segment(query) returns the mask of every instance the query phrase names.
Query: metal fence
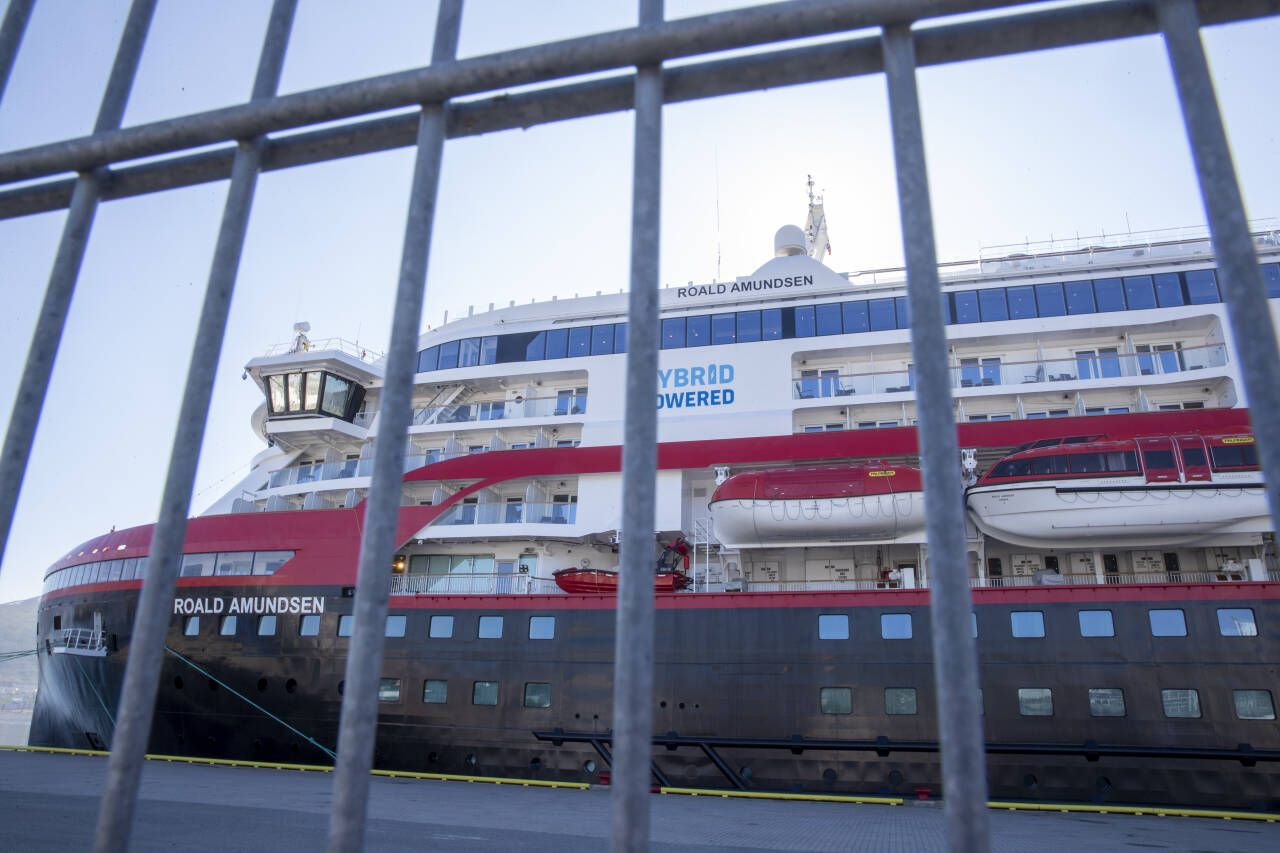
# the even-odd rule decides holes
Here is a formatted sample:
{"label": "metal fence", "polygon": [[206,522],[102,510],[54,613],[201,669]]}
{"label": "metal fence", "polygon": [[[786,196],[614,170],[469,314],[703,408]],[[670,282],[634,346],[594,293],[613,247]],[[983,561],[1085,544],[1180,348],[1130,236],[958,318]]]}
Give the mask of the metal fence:
{"label": "metal fence", "polygon": [[[250,100],[241,105],[123,129],[120,124],[156,0],[133,0],[92,135],[0,155],[0,183],[21,185],[0,193],[0,219],[67,207],[69,211],[0,458],[0,554],[5,541],[95,210],[100,201],[230,178],[230,186],[198,329],[147,577],[139,603],[96,838],[98,852],[127,849],[199,450],[258,172],[416,144],[417,152],[381,406],[382,430],[391,435],[406,433],[433,216],[444,139],[627,109],[636,113],[623,493],[625,497],[614,710],[613,845],[616,850],[647,849],[653,638],[651,538],[655,471],[659,187],[663,105],[778,86],[883,72],[886,76],[908,281],[932,572],[932,617],[948,835],[953,850],[987,850],[983,748],[961,504],[950,499],[961,487],[916,77],[919,66],[1163,32],[1207,210],[1233,333],[1240,342],[1241,363],[1274,519],[1280,514],[1280,394],[1274,331],[1199,33],[1200,25],[1280,13],[1277,0],[1117,0],[1063,8],[1014,10],[913,30],[913,23],[940,16],[1020,5],[1002,0],[800,0],[666,22],[661,0],[640,0],[638,27],[456,61],[462,0],[441,2],[431,66],[284,96],[275,95],[297,0],[275,0]],[[329,850],[362,848],[376,714],[378,665],[382,652],[404,447],[391,441],[375,460],[361,548],[355,625],[346,672]],[[10,0],[0,30],[1,97],[34,0]],[[869,28],[873,34],[663,67],[663,62]],[[418,104],[420,112],[325,127],[321,124]],[[629,68],[633,74],[557,84],[575,75]],[[528,84],[544,84],[536,89],[451,103],[458,96],[481,95]],[[125,160],[159,156],[157,161],[112,168]],[[75,179],[33,180],[73,172]],[[278,140],[270,133],[304,129]]]}

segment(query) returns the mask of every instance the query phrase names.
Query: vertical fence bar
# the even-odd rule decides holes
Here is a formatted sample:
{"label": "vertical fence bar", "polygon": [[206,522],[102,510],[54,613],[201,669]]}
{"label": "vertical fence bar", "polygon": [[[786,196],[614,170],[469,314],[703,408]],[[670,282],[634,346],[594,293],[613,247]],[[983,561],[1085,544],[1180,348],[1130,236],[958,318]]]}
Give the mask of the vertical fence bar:
{"label": "vertical fence bar", "polygon": [[1280,362],[1277,358],[1277,341],[1260,268],[1249,233],[1245,212],[1222,120],[1199,33],[1199,20],[1192,0],[1164,0],[1157,4],[1158,21],[1164,35],[1205,206],[1218,265],[1219,279],[1249,405],[1251,421],[1264,472],[1265,487],[1274,529],[1280,531]]}
{"label": "vertical fence bar", "polygon": [[[0,453],[0,559],[4,554],[18,496],[70,303],[87,244],[103,181],[108,173],[103,170],[80,173],[74,188],[68,214],[14,403],[6,438]],[[155,6],[155,0],[134,0],[125,24],[94,128],[95,134],[119,128]]]}
{"label": "vertical fence bar", "polygon": [[[263,139],[239,142],[196,335],[156,528],[152,540],[148,568],[134,620],[131,646],[122,689],[103,799],[99,810],[95,842],[95,853],[123,853],[128,847],[136,806],[136,797],[149,734],[197,464],[207,422],[207,414],[257,178]],[[251,98],[271,98],[277,89],[297,0],[276,0],[272,9]]]}
{"label": "vertical fence bar", "polygon": [[[623,452],[621,568],[616,618],[613,714],[614,725],[612,779],[612,850],[636,853],[649,850],[649,811],[654,653],[654,548],[657,442],[658,301],[663,87],[660,65],[637,67],[634,107],[635,115],[631,256]],[[639,26],[656,26],[664,20],[663,0],[639,0]]]}
{"label": "vertical fence bar", "polygon": [[0,102],[2,102],[8,79],[13,67],[35,0],[10,0],[3,19],[0,23]]}
{"label": "vertical fence bar", "polygon": [[950,850],[977,853],[988,850],[985,752],[979,712],[976,646],[971,629],[972,596],[968,581],[963,491],[949,377],[945,335],[915,70],[914,47],[909,23],[885,27],[882,38],[907,273],[913,359],[916,366],[920,423],[918,429],[925,495],[934,667],[942,755],[944,800]]}
{"label": "vertical fence bar", "polygon": [[[419,120],[417,149],[385,375],[380,404],[380,427],[369,494],[366,502],[356,590],[353,633],[348,652],[327,849],[333,853],[349,853],[363,849],[370,773],[375,746],[378,704],[377,692],[381,670],[393,553],[398,544],[395,537],[402,498],[405,441],[411,418],[411,399],[432,230],[445,136],[444,103],[423,104]],[[439,7],[432,57],[433,65],[455,60],[462,14],[462,0],[443,0]]]}

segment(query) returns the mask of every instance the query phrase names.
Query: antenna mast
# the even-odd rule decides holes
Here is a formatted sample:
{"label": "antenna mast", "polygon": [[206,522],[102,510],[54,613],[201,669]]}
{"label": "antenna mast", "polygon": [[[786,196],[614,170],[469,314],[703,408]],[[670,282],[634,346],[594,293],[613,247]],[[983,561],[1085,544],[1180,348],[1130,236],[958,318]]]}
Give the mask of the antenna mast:
{"label": "antenna mast", "polygon": [[812,176],[808,174],[807,179],[809,208],[805,231],[808,255],[813,258],[820,261],[832,252],[828,237],[822,194],[815,196]]}

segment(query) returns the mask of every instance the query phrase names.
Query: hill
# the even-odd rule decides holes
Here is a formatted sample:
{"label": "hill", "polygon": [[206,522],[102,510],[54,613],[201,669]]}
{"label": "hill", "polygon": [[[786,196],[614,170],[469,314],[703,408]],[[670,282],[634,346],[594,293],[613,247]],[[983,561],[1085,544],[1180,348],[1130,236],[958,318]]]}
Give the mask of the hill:
{"label": "hill", "polygon": [[36,617],[39,597],[0,604],[0,709],[15,707],[30,708],[35,694],[37,683],[37,662],[34,654],[10,658],[11,654],[36,649]]}

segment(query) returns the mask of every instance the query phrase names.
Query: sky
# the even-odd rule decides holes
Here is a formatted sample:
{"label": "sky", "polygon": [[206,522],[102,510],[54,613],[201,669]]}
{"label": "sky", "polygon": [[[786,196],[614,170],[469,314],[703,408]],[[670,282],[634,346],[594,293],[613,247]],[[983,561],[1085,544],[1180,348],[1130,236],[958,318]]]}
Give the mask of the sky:
{"label": "sky", "polygon": [[[981,248],[1057,238],[1203,225],[1205,219],[1162,40],[1146,38],[922,69],[918,75],[939,260],[973,259]],[[0,572],[0,602],[38,595],[44,569],[79,543],[109,530],[152,522],[158,508],[194,332],[226,190],[223,181],[99,206]],[[665,107],[660,275],[671,286],[748,275],[772,256],[772,235],[781,224],[804,224],[808,174],[824,197],[832,248],[826,264],[840,272],[901,266],[902,250],[883,74]],[[262,393],[241,375],[244,364],[290,336],[294,321],[310,321],[313,339],[340,337],[383,351],[388,337],[412,164],[410,148],[261,175],[259,181],[193,497],[193,514],[203,510],[247,472],[250,458],[263,447],[248,421]],[[629,266],[632,118],[628,112],[446,142],[422,327],[495,304],[625,289]],[[0,152],[90,133],[127,8],[127,0],[38,0],[0,107]],[[269,9],[267,0],[160,1],[124,119],[127,126],[239,103],[248,97]],[[289,93],[427,64],[436,14],[432,3],[374,0],[356,6],[343,0],[300,0],[280,90]],[[1280,72],[1280,18],[1209,28],[1203,36],[1250,218],[1280,217],[1280,114],[1267,106]],[[65,216],[59,211],[0,223],[0,423],[7,423]],[[467,0],[459,43],[461,58],[635,25],[635,4],[626,0]],[[666,0],[669,20],[749,4],[743,0]]]}

